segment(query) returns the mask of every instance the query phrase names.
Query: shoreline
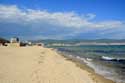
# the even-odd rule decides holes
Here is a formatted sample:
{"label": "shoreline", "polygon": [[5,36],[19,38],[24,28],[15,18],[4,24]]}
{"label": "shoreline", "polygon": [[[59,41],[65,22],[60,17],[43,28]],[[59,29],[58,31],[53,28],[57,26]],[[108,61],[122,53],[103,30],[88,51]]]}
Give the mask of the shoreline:
{"label": "shoreline", "polygon": [[67,60],[71,61],[76,64],[76,66],[82,69],[82,70],[86,70],[86,71],[91,73],[90,77],[92,77],[92,79],[96,81],[98,83],[99,83],[101,82],[99,81],[103,81],[100,83],[113,83],[117,83],[114,81],[109,79],[104,77],[104,76],[97,73],[96,73],[94,69],[90,67],[83,61],[76,58],[77,57],[70,56],[67,54],[57,50],[58,49],[53,48],[51,48],[62,56]]}
{"label": "shoreline", "polygon": [[16,83],[116,83],[112,81],[105,79],[101,76],[95,73],[94,72],[91,68],[87,68],[89,67],[85,65],[82,65],[78,62],[71,60],[58,53],[57,51],[52,48],[41,47],[37,46],[33,46],[29,47],[0,47],[0,71],[0,82],[5,83],[11,83],[9,82]]}

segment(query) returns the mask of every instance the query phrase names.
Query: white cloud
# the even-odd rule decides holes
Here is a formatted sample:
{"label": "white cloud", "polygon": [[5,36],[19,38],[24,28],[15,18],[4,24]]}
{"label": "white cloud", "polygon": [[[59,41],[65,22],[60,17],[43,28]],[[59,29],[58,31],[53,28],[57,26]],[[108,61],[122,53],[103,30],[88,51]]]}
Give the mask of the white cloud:
{"label": "white cloud", "polygon": [[[72,35],[78,34],[83,32],[84,33],[91,31],[95,31],[98,30],[102,31],[105,30],[105,31],[112,28],[114,29],[117,28],[125,27],[125,23],[121,21],[116,20],[100,22],[92,22],[94,19],[96,15],[92,13],[91,13],[84,15],[79,15],[73,12],[51,12],[39,10],[27,9],[23,10],[19,8],[15,5],[10,6],[0,5],[0,23],[4,22],[5,23],[14,23],[22,25],[27,27],[20,27],[23,28],[21,29],[28,27],[32,31],[38,31],[44,33],[52,33],[52,34],[57,33],[61,36]],[[12,27],[7,27],[10,28]],[[103,33],[105,33],[104,31]],[[56,35],[58,34],[54,34]]]}
{"label": "white cloud", "polygon": [[124,22],[118,21],[104,21],[106,22],[102,22],[95,24],[95,27],[102,27],[107,28],[105,27],[110,28],[114,28],[123,27],[125,25]]}
{"label": "white cloud", "polygon": [[118,27],[122,25],[123,23],[120,21],[108,21],[102,22],[92,23],[90,20],[95,18],[96,15],[91,13],[84,15],[79,16],[76,14],[72,12],[59,12],[51,13],[46,11],[38,10],[34,10],[30,9],[24,10],[24,11],[20,9],[16,6],[15,5],[9,6],[0,5],[0,19],[3,19],[7,21],[17,21],[15,22],[22,20],[25,22],[39,22],[37,23],[44,21],[46,21],[51,24],[56,25],[64,26],[68,27],[79,28],[77,27],[81,28],[86,26],[89,27],[101,27],[99,28],[104,27]]}

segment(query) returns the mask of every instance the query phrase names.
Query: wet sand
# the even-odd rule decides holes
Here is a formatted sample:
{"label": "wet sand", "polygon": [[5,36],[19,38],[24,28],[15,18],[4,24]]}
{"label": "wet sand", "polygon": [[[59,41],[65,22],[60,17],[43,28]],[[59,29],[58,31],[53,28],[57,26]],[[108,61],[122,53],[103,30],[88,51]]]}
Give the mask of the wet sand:
{"label": "wet sand", "polygon": [[97,74],[96,74],[84,65],[82,65],[76,62],[69,60],[61,55],[55,51],[51,49],[37,46],[27,47],[2,47],[1,45],[0,50],[0,83],[115,83],[112,81],[108,80]]}

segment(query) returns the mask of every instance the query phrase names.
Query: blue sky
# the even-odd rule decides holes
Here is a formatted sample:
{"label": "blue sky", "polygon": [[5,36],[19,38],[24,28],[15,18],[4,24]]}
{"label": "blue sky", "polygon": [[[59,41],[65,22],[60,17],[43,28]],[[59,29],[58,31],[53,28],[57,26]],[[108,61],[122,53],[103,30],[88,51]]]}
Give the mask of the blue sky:
{"label": "blue sky", "polygon": [[125,10],[124,12],[125,4],[125,0],[0,0],[0,36],[7,38],[13,37],[14,36],[18,36],[24,39],[74,39],[101,39],[105,38],[112,39],[125,39]]}

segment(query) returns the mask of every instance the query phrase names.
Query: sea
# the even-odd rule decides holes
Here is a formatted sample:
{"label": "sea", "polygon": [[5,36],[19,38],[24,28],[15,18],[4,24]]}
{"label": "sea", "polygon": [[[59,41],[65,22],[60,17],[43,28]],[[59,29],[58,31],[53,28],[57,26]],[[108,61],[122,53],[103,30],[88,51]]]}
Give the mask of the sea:
{"label": "sea", "polygon": [[66,54],[71,57],[74,57],[78,59],[82,60],[97,73],[104,76],[105,78],[115,81],[117,83],[125,83],[125,45],[83,45],[81,46],[54,46],[53,48],[57,49],[57,50]]}

